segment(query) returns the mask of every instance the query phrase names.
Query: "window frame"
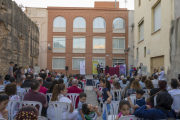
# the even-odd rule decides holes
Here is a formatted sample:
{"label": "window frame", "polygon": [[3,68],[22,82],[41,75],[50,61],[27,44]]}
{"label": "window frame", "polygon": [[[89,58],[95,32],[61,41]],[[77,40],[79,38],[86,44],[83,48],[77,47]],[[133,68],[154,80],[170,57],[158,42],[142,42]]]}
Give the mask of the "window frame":
{"label": "window frame", "polygon": [[[54,18],[53,23],[53,28],[58,28],[66,28],[66,20],[65,18],[61,16],[58,16]],[[63,18],[65,22],[65,26],[65,27],[64,26],[62,27],[61,26],[61,25],[60,23],[60,27],[55,27],[54,23],[55,19],[59,18],[57,17],[60,17],[60,22],[62,17]]]}
{"label": "window frame", "polygon": [[[138,25],[139,29],[138,27],[139,31],[138,30],[139,37],[139,42],[143,41],[144,39],[144,19],[142,19]],[[141,41],[141,34],[142,32],[143,36],[143,39]],[[141,32],[141,26],[142,28],[143,26],[143,31]]]}
{"label": "window frame", "polygon": [[[52,69],[54,69],[59,70],[57,69],[61,70],[65,70],[66,62],[66,58],[64,57],[53,57],[52,60]],[[54,68],[53,63],[53,59],[61,59],[59,60],[64,59],[65,61],[64,68]],[[59,65],[58,64],[58,66],[59,66]]]}
{"label": "window frame", "polygon": [[[114,44],[114,40],[117,39],[118,41],[118,48],[114,48],[113,43],[112,46],[113,50],[117,50],[115,49],[121,50],[125,49],[125,39],[126,38],[113,38],[113,42]],[[121,39],[123,39],[124,41],[124,48],[119,48],[119,43]]]}
{"label": "window frame", "polygon": [[[73,49],[86,49],[86,38],[85,37],[73,37]],[[85,42],[85,46],[84,44],[85,48],[74,48],[74,39],[78,39],[79,38],[79,40],[83,38],[84,38]]]}
{"label": "window frame", "polygon": [[[61,37],[56,36],[53,36],[53,49],[58,49],[59,48],[62,49],[66,49],[66,37],[60,36]],[[64,39],[65,43],[65,48],[58,47],[58,48],[54,48],[54,38],[64,38],[65,40]],[[60,45],[60,44],[59,43],[59,45]]]}
{"label": "window frame", "polygon": [[99,61],[100,60],[104,60],[105,61],[103,65],[104,66],[103,70],[105,70],[106,64],[106,58],[98,58],[94,57],[93,59],[92,57],[92,61],[96,61],[94,60],[98,59],[98,63],[101,64]]}
{"label": "window frame", "polygon": [[[154,22],[153,27],[153,32],[156,32],[161,29],[161,4],[161,0],[159,1],[154,5],[153,10],[153,24]],[[160,5],[160,24],[156,23],[157,20],[156,19],[155,9],[159,6],[157,5]],[[156,25],[160,25],[160,26],[156,26]],[[158,16],[159,18],[159,15]],[[157,27],[157,28],[156,29],[156,27]],[[159,27],[159,28],[158,29],[158,27]]]}
{"label": "window frame", "polygon": [[[77,17],[74,19],[73,24],[73,28],[77,28],[84,29],[86,28],[86,20],[82,17]],[[84,27],[80,27],[81,19],[82,20],[84,20],[85,24],[85,26]],[[76,27],[74,26],[76,21],[75,20],[78,19],[78,25],[79,27]]]}
{"label": "window frame", "polygon": [[[92,43],[93,47],[93,50],[105,50],[106,48],[106,38],[102,37],[93,37],[93,45]],[[98,47],[98,48],[94,48],[94,39],[104,39],[105,44],[105,48],[102,49]],[[99,46],[99,40],[98,42],[98,46]]]}
{"label": "window frame", "polygon": [[[106,22],[104,18],[100,17],[96,17],[93,21],[93,29],[106,29]],[[99,23],[101,23],[100,18],[105,21],[103,21],[104,23],[104,28],[99,27],[100,25]],[[98,19],[98,27],[95,27],[94,28],[94,24],[96,21],[94,20],[97,20]]]}
{"label": "window frame", "polygon": [[[125,20],[123,18],[119,17],[118,17],[114,19],[113,22],[113,29],[125,29]],[[123,21],[123,28],[114,28],[114,24],[116,19],[122,19]],[[118,27],[120,23],[118,21]]]}
{"label": "window frame", "polygon": [[[86,58],[84,57],[73,57],[72,60],[72,70],[80,70],[80,63],[79,59],[84,59],[84,60],[86,64]],[[74,69],[73,66],[73,59],[78,59],[79,64],[78,68],[79,67],[78,69]]]}

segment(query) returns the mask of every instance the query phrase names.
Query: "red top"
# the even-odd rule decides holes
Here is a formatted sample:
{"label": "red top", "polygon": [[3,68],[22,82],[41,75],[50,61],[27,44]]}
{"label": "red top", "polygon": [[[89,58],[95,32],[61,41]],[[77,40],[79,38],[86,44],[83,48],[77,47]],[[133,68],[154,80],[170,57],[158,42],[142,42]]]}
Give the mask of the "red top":
{"label": "red top", "polygon": [[42,86],[41,85],[39,92],[46,94],[47,90],[47,88],[46,88]]}
{"label": "red top", "polygon": [[[72,86],[68,88],[66,89],[68,89],[68,93],[79,93],[83,92],[83,90],[78,88],[77,86]],[[75,108],[79,107],[78,106],[79,101],[79,97],[77,97]]]}

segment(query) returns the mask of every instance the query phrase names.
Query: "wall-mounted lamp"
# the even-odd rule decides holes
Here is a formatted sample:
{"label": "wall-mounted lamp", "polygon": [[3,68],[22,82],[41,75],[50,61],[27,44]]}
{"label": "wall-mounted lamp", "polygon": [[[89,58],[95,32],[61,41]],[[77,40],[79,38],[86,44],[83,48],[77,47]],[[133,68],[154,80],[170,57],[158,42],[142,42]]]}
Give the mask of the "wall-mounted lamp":
{"label": "wall-mounted lamp", "polygon": [[48,49],[51,50],[52,50],[52,47],[51,49],[50,44],[48,44]]}

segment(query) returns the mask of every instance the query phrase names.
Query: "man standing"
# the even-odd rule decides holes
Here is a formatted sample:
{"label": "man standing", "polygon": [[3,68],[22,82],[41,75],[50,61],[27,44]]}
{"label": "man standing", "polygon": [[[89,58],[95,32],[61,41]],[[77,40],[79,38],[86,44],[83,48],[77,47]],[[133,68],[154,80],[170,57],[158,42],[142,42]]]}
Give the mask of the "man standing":
{"label": "man standing", "polygon": [[103,74],[103,64],[101,62],[100,69],[101,74]]}
{"label": "man standing", "polygon": [[8,74],[12,77],[14,77],[13,72],[13,70],[14,62],[10,62],[10,66],[8,70]]}
{"label": "man standing", "polygon": [[29,66],[28,71],[29,74],[31,71],[31,66]]}
{"label": "man standing", "polygon": [[[68,89],[68,93],[79,93],[83,92],[83,90],[78,88],[77,86],[78,84],[78,80],[77,79],[73,79],[72,82],[72,86],[68,88],[66,89]],[[77,97],[75,108],[77,108],[78,107],[79,97]]]}
{"label": "man standing", "polygon": [[159,74],[159,80],[162,80],[165,76],[164,68],[162,67],[160,67],[161,71]]}
{"label": "man standing", "polygon": [[97,68],[98,76],[100,73],[100,66],[98,62]]}

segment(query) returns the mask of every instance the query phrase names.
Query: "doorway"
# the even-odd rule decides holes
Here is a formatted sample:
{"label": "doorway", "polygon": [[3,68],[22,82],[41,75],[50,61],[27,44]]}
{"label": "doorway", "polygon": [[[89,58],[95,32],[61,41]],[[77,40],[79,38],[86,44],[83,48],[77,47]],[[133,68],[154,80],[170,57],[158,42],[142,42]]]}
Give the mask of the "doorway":
{"label": "doorway", "polygon": [[157,71],[160,72],[160,67],[164,67],[164,56],[161,56],[157,57],[152,57],[151,60],[151,74],[155,73],[154,72],[154,68],[155,69],[159,70]]}

